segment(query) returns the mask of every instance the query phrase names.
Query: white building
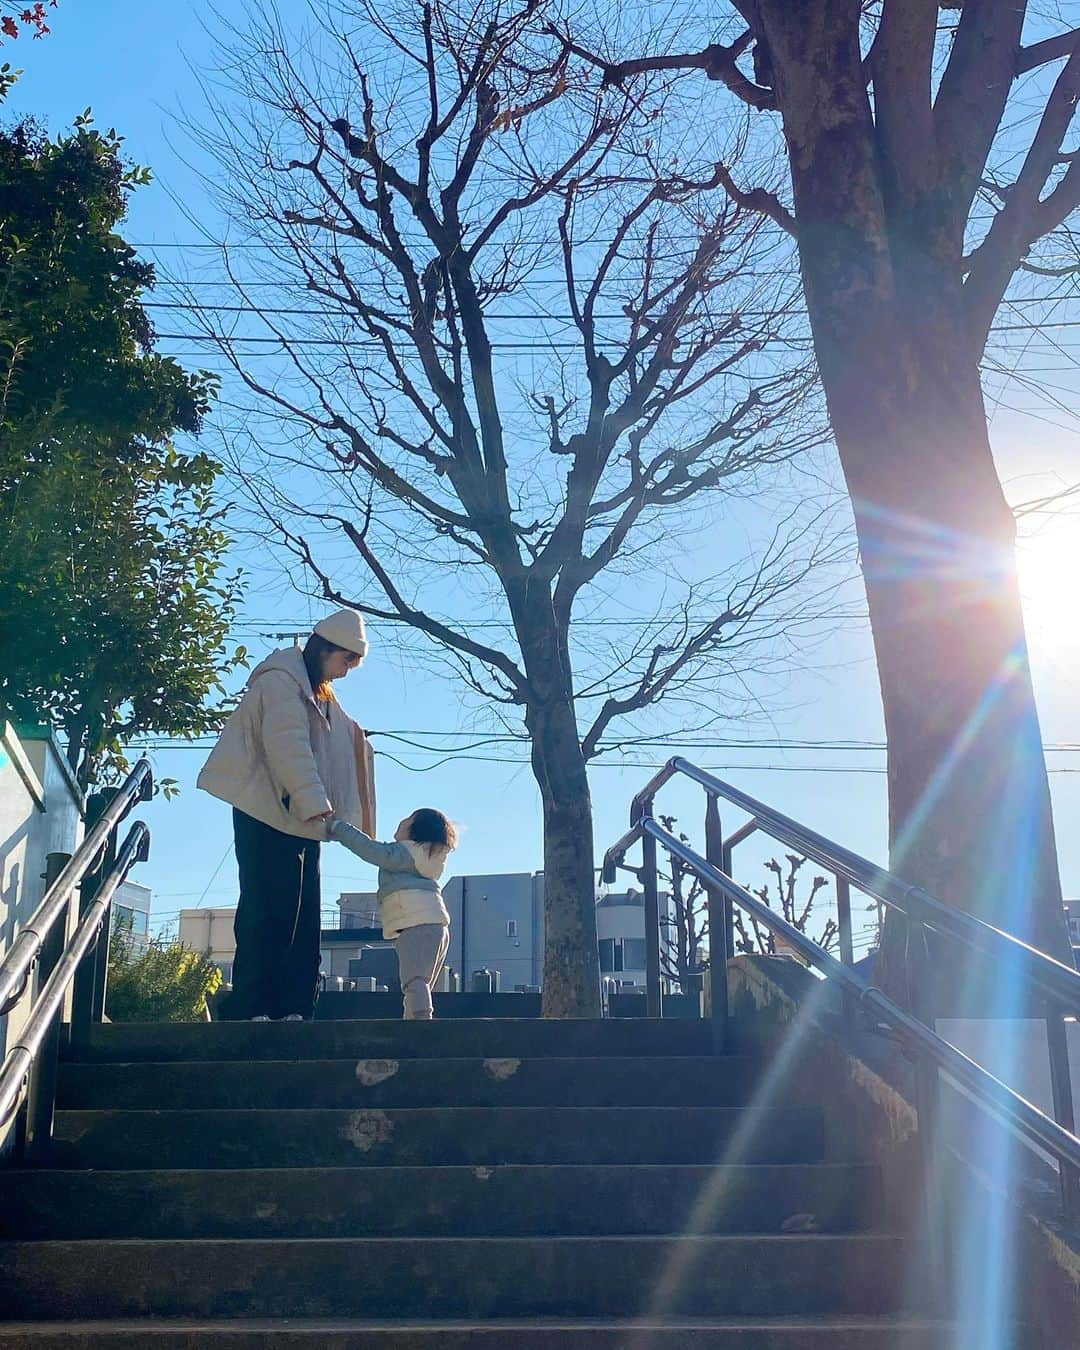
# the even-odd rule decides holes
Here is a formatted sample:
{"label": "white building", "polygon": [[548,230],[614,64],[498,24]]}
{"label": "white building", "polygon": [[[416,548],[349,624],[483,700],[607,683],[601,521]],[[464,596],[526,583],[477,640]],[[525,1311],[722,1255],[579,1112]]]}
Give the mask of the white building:
{"label": "white building", "polygon": [[[596,913],[601,975],[624,985],[644,986],[646,982],[645,925],[644,894],[630,887],[626,892],[605,894],[598,900]],[[661,898],[661,907],[666,902],[667,896]]]}
{"label": "white building", "polygon": [[[82,837],[84,800],[58,742],[45,727],[14,726],[0,717],[0,958],[7,953],[13,941],[40,904],[45,892],[44,876],[49,853],[73,854]],[[0,1044],[12,1044],[20,1035],[31,1005],[32,983],[6,1015],[0,1015]],[[11,1127],[0,1124],[0,1154],[11,1139]],[[69,934],[73,930],[75,905],[70,907]]]}
{"label": "white building", "polygon": [[196,908],[181,911],[179,921],[179,943],[190,950],[202,953],[214,962],[221,970],[225,981],[230,983],[236,947],[234,932],[235,908]]}
{"label": "white building", "polygon": [[113,925],[123,924],[130,926],[132,950],[137,954],[145,952],[149,943],[149,926],[152,901],[152,891],[150,887],[127,880],[118,887],[113,900]]}

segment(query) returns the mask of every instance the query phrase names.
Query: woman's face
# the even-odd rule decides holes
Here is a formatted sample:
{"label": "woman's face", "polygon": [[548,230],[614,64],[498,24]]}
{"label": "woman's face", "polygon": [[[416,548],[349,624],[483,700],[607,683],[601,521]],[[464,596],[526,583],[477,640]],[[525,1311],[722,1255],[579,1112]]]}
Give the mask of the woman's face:
{"label": "woman's face", "polygon": [[342,648],[335,648],[325,654],[322,670],[324,679],[335,680],[343,677],[360,664],[362,659],[358,654]]}
{"label": "woman's face", "polygon": [[394,839],[398,842],[407,842],[410,838],[410,834],[415,812],[401,820],[395,832]]}

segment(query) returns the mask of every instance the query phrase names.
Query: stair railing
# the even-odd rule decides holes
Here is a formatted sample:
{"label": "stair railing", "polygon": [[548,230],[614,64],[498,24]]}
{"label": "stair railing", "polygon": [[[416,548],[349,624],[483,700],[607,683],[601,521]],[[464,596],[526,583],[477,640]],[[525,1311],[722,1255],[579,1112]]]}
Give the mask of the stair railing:
{"label": "stair railing", "polygon": [[[916,1100],[924,1153],[932,1153],[942,1071],[969,1092],[976,1105],[1052,1156],[1058,1165],[1064,1214],[1070,1222],[1080,1221],[1080,1139],[1076,1134],[1065,1020],[1080,1013],[1080,973],[976,917],[954,908],[682,758],[673,757],[632,800],[630,830],[605,852],[602,879],[610,885],[619,868],[636,874],[645,894],[647,1014],[658,1017],[662,1012],[657,846],[676,858],[706,887],[712,971],[723,971],[733,951],[733,908],[742,908],[842,991],[845,1014],[861,1009],[896,1036],[915,1064]],[[851,886],[905,915],[914,933],[926,929],[951,937],[983,956],[1003,962],[1045,1006],[1054,1115],[1053,1119],[939,1035],[926,1021],[901,1008],[853,969],[850,908]],[[837,882],[839,960],[732,878],[733,848],[758,831],[786,844],[831,871]],[[686,776],[706,789],[705,857],[682,842],[653,819],[654,794],[675,776]],[[727,981],[710,979],[714,1050],[721,1052],[728,1040]],[[718,804],[721,797],[750,815],[750,821],[726,839],[722,833]],[[640,841],[642,867],[627,866],[624,855]]]}
{"label": "stair railing", "polygon": [[[120,787],[90,796],[87,805],[88,832],[74,854],[50,853],[47,859],[45,896],[31,918],[22,926],[0,966],[0,1017],[19,1005],[36,974],[31,1006],[15,1042],[7,1048],[0,1073],[0,1132],[18,1115],[10,1157],[35,1161],[46,1153],[52,1134],[60,1048],[65,1031],[73,1043],[86,1042],[92,1025],[103,1021],[112,899],[135,863],[148,858],[150,834],[144,822],[134,822],[121,847],[116,846],[120,827],[137,802],[149,800],[154,790],[150,761],[140,758]],[[73,989],[70,1024],[61,1025],[68,989]]]}

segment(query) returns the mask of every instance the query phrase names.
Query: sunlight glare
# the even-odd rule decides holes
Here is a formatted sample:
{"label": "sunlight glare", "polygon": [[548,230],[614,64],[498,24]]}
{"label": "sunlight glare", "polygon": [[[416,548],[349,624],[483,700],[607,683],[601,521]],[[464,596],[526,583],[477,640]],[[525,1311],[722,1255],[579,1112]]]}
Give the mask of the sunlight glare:
{"label": "sunlight glare", "polygon": [[1062,517],[1018,541],[1016,554],[1020,587],[1029,639],[1033,645],[1042,647],[1075,638],[1078,597],[1080,590],[1080,522],[1072,517]]}

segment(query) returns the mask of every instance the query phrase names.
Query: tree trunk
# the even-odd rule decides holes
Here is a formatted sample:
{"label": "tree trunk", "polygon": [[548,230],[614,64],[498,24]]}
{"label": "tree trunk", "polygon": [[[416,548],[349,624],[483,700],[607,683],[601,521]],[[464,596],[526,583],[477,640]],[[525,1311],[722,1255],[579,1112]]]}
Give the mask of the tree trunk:
{"label": "tree trunk", "polygon": [[[958,243],[941,230],[923,198],[901,201],[891,180],[887,194],[859,48],[859,0],[792,5],[789,0],[757,0],[788,146],[804,287],[829,412],[855,514],[880,680],[887,736],[891,864],[899,874],[951,904],[978,914],[1070,964],[1044,758],[1031,681],[1014,558],[1014,524],[991,457],[979,371],[981,348],[965,322]],[[885,978],[891,994],[907,996],[895,956],[896,923],[886,923]]]}
{"label": "tree trunk", "polygon": [[[943,900],[986,919],[1070,964],[1047,777],[1032,685],[1015,565],[1013,516],[1004,497],[991,453],[978,367],[958,313],[954,322],[941,304],[942,291],[912,296],[913,280],[903,305],[878,306],[878,332],[846,330],[826,292],[818,291],[814,317],[818,351],[834,430],[854,509],[879,673],[887,737],[891,867]],[[885,980],[894,996],[911,993],[899,975],[900,930],[894,920],[886,923]],[[955,952],[943,949],[941,965],[955,973]]]}
{"label": "tree trunk", "polygon": [[558,697],[527,710],[527,723],[532,739],[532,765],[542,796],[544,823],[545,954],[544,959],[543,1016],[554,1018],[592,1018],[601,1016],[599,960],[596,925],[592,806],[585,761],[582,755],[572,701],[567,697]]}
{"label": "tree trunk", "polygon": [[[833,381],[829,400],[841,458],[854,505],[879,672],[887,736],[891,864],[895,871],[948,902],[974,913],[1071,964],[1060,889],[1048,782],[1032,685],[1015,565],[1013,516],[1004,498],[989,448],[979,375],[974,359],[964,371],[943,360],[917,359],[938,347],[916,323],[907,337],[908,362],[882,351],[862,360],[847,352],[854,380]],[[885,966],[895,972],[896,923],[888,923]]]}

